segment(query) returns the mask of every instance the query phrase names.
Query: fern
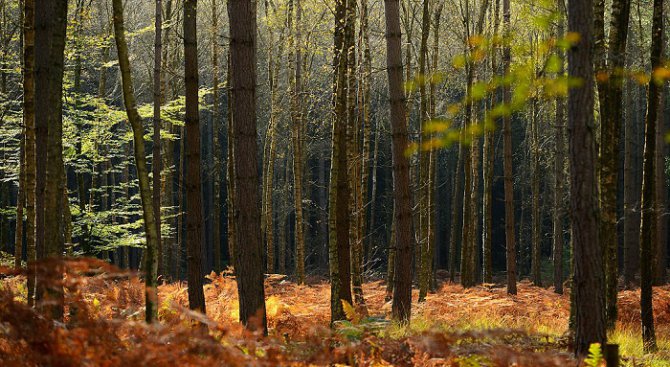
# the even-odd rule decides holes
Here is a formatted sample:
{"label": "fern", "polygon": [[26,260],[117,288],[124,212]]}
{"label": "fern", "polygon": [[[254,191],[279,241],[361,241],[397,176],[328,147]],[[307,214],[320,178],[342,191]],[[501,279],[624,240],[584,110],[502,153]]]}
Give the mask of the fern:
{"label": "fern", "polygon": [[587,357],[584,361],[585,366],[592,367],[599,367],[604,359],[602,352],[600,343],[592,343],[589,348],[589,353]]}
{"label": "fern", "polygon": [[341,302],[343,306],[343,310],[347,319],[353,323],[353,324],[357,324],[359,323],[361,318],[360,317],[352,304],[345,300],[341,300]]}

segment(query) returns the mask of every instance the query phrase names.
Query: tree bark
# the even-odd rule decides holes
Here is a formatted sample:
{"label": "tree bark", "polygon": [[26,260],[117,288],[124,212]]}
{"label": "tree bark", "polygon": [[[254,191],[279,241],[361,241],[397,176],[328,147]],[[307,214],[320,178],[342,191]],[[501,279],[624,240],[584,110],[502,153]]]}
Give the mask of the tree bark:
{"label": "tree bark", "polygon": [[617,317],[618,254],[617,205],[617,197],[619,177],[619,146],[620,122],[623,118],[623,69],[625,65],[627,36],[629,25],[630,0],[617,0],[612,3],[611,22],[609,29],[609,48],[606,69],[602,71],[606,74],[597,78],[605,80],[598,83],[601,104],[600,184],[601,228],[601,238],[605,253],[606,289],[606,304],[607,324],[609,329],[614,329]]}
{"label": "tree bark", "polygon": [[658,124],[658,112],[661,101],[663,81],[656,78],[655,73],[658,67],[662,67],[664,22],[663,17],[664,0],[654,0],[653,4],[652,36],[651,53],[652,79],[649,85],[648,92],[646,117],[641,206],[640,253],[641,288],[641,313],[643,346],[646,352],[652,352],[657,349],[653,315],[652,285],[654,274],[654,240],[656,227],[655,196],[656,192],[655,177],[656,131]]}
{"label": "tree bark", "polygon": [[228,5],[229,19],[237,19],[230,23],[230,55],[231,91],[235,103],[232,112],[234,122],[235,176],[235,196],[237,207],[234,214],[237,233],[236,240],[236,271],[240,310],[240,319],[247,328],[263,330],[267,335],[267,328],[263,271],[263,249],[260,233],[260,204],[258,192],[258,171],[256,117],[256,36],[257,29],[256,16],[256,2],[251,0],[229,0]]}
{"label": "tree bark", "polygon": [[348,173],[347,144],[347,119],[348,115],[347,106],[348,89],[347,80],[348,51],[346,47],[346,30],[349,14],[348,2],[353,0],[336,0],[335,9],[334,59],[333,104],[334,111],[332,156],[331,161],[329,203],[329,252],[331,287],[331,323],[335,321],[345,319],[342,301],[352,303],[350,266],[349,207],[350,191]]}
{"label": "tree bark", "polygon": [[[36,260],[36,175],[36,150],[35,89],[35,6],[34,0],[24,0],[24,21],[23,25],[24,39],[23,57],[24,63],[23,96],[23,115],[25,126],[25,168],[26,174],[25,178],[26,204],[26,256],[28,265]],[[30,271],[27,277],[27,302],[29,306],[34,306],[35,276],[35,271]]]}
{"label": "tree bark", "polygon": [[189,308],[205,313],[206,309],[203,287],[203,261],[202,257],[204,237],[203,230],[204,225],[202,199],[201,162],[201,145],[198,92],[199,88],[197,42],[197,0],[184,0],[184,19],[183,24],[185,69],[184,67],[186,101],[185,106],[186,131],[185,148],[185,159],[187,174],[185,182],[186,194],[186,242],[187,256]]}
{"label": "tree bark", "polygon": [[134,152],[137,174],[139,182],[146,238],[146,248],[144,268],[145,274],[145,283],[146,321],[150,323],[156,320],[158,303],[157,284],[157,235],[156,231],[157,227],[155,220],[152,198],[152,193],[149,181],[144,142],[144,131],[141,118],[137,110],[133,88],[129,57],[128,45],[126,41],[122,0],[112,0],[115,37],[122,82],[124,105],[133,133]]}
{"label": "tree bark", "polygon": [[154,53],[153,88],[153,145],[152,149],[153,191],[153,206],[156,229],[156,247],[158,262],[158,274],[166,275],[163,259],[163,253],[161,229],[161,172],[162,168],[161,151],[161,115],[162,93],[161,87],[162,51],[162,0],[156,0],[155,7],[155,30]]}
{"label": "tree bark", "polygon": [[599,239],[599,225],[596,180],[596,171],[595,128],[593,118],[594,97],[593,62],[593,21],[592,17],[593,5],[592,0],[569,0],[569,31],[580,35],[580,40],[569,49],[569,76],[581,80],[581,84],[570,89],[568,101],[568,119],[571,175],[571,204],[574,252],[575,336],[575,353],[581,356],[585,355],[592,343],[604,343],[606,339],[605,329],[604,308],[605,280],[604,280],[602,248]]}
{"label": "tree bark", "polygon": [[[517,289],[515,229],[513,170],[513,165],[511,123],[512,123],[510,115],[503,116],[504,158],[504,186],[505,220],[506,256],[507,284],[507,292],[513,295],[517,293]],[[510,14],[510,0],[503,0],[503,22],[505,38],[509,38],[511,34]],[[506,43],[503,50],[503,74],[507,76],[510,72],[511,58],[511,46]],[[509,86],[504,86],[502,91],[503,95],[503,104],[509,106],[511,99],[511,92]]]}
{"label": "tree bark", "polygon": [[399,0],[385,0],[386,35],[387,51],[387,69],[389,84],[390,108],[392,137],[393,179],[396,228],[395,235],[396,254],[394,276],[394,282],[392,312],[394,319],[404,322],[409,322],[411,313],[412,261],[413,255],[411,200],[409,177],[409,163],[404,151],[408,147],[406,120],[406,104],[403,82],[403,74],[399,4]]}
{"label": "tree bark", "polygon": [[[552,238],[553,242],[552,250],[554,273],[553,279],[554,283],[554,291],[559,294],[563,294],[563,264],[564,246],[565,186],[565,148],[565,118],[566,106],[565,99],[560,96],[556,98],[555,135],[554,174],[553,223],[553,234]],[[559,1],[559,7],[560,17],[558,21],[558,26],[557,37],[565,37],[565,5],[563,1]],[[561,59],[561,65],[558,73],[558,77],[565,77],[564,59],[565,55],[565,51],[559,51],[559,56]]]}

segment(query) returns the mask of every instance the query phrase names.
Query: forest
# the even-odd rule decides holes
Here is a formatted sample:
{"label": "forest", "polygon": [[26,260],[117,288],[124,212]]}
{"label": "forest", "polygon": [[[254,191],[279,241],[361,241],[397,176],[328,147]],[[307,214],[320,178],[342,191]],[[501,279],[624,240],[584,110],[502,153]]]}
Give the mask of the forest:
{"label": "forest", "polygon": [[0,366],[670,366],[670,286],[668,279],[670,160],[670,29],[670,1],[653,0],[0,0]]}

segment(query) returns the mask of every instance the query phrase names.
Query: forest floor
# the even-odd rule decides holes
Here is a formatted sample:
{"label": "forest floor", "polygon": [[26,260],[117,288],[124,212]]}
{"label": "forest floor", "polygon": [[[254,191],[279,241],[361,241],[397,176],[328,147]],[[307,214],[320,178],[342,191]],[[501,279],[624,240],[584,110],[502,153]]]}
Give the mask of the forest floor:
{"label": "forest floor", "polygon": [[[266,290],[269,337],[243,331],[238,322],[237,290],[234,278],[228,275],[211,274],[205,288],[207,317],[187,310],[187,286],[183,283],[162,284],[159,288],[159,325],[145,326],[143,282],[136,277],[122,277],[104,272],[85,276],[66,275],[66,309],[70,315],[64,323],[54,322],[25,305],[25,278],[21,275],[4,277],[0,291],[0,365],[5,366],[230,366],[322,365],[403,366],[554,366],[578,365],[568,348],[569,296],[521,282],[516,296],[507,295],[504,287],[492,284],[466,289],[448,282],[440,282],[436,292],[428,295],[425,302],[417,303],[418,293],[414,293],[411,325],[402,326],[389,321],[390,303],[385,301],[386,287],[382,281],[370,281],[364,285],[366,306],[349,313],[350,321],[341,322],[330,329],[330,291],[328,282],[315,278],[308,279],[307,285],[297,285],[284,276],[271,275],[266,278]],[[622,291],[619,296],[619,319],[616,330],[610,334],[609,341],[620,345],[624,366],[670,366],[670,286],[654,288],[654,303],[659,352],[645,355],[642,351],[639,321],[639,291]]]}

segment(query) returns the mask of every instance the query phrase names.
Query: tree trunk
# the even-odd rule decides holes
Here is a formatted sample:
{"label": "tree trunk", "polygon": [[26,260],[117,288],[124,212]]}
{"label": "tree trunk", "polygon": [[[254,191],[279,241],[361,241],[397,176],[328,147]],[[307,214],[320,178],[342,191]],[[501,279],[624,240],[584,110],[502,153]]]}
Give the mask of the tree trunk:
{"label": "tree trunk", "polygon": [[213,234],[212,238],[213,242],[214,272],[218,272],[222,271],[221,258],[221,177],[221,156],[220,134],[221,130],[220,119],[220,96],[219,79],[220,73],[219,58],[218,13],[217,0],[212,0],[211,7],[212,24],[211,28],[212,46],[211,54],[212,58],[212,72],[213,76],[212,85],[212,103],[213,107],[212,118],[212,138],[213,160],[213,168],[212,172],[213,180],[213,218],[212,220]]}
{"label": "tree trunk", "polygon": [[292,29],[292,14],[288,14],[290,38],[289,66],[292,73],[289,79],[291,112],[291,141],[293,149],[293,172],[294,176],[293,193],[295,212],[295,265],[298,284],[304,283],[305,273],[305,252],[303,206],[303,182],[304,162],[302,129],[303,121],[302,70],[302,38],[301,34],[302,20],[302,8],[299,0],[290,0],[289,5],[289,11],[295,10],[295,29]]}
{"label": "tree trunk", "polygon": [[236,239],[235,210],[236,210],[235,189],[235,180],[236,175],[235,168],[235,127],[233,117],[234,95],[230,88],[232,78],[230,64],[230,53],[228,59],[227,79],[229,88],[228,91],[228,105],[227,160],[227,219],[228,231],[227,235],[230,266],[234,269],[236,265],[235,247]]}
{"label": "tree trunk", "polygon": [[[36,142],[35,99],[35,30],[34,26],[35,16],[35,0],[24,0],[24,21],[23,25],[24,39],[23,59],[24,63],[23,96],[23,115],[25,126],[25,168],[26,174],[25,178],[26,204],[26,253],[27,263],[35,262],[36,258],[36,178]],[[30,271],[27,277],[27,302],[29,306],[34,306],[35,276],[35,271]]]}
{"label": "tree trunk", "polygon": [[387,45],[387,69],[389,84],[391,127],[392,133],[393,179],[396,228],[395,235],[396,252],[392,312],[394,319],[404,322],[409,322],[411,311],[412,261],[413,254],[411,199],[409,179],[409,163],[405,153],[407,147],[406,104],[403,83],[403,74],[399,4],[399,0],[385,0],[386,35]]}
{"label": "tree trunk", "polygon": [[184,18],[183,25],[184,29],[185,93],[186,100],[185,107],[186,130],[185,149],[185,161],[187,172],[185,183],[186,193],[186,237],[189,307],[205,314],[206,308],[203,287],[203,261],[202,257],[204,237],[203,230],[204,225],[202,199],[201,171],[201,146],[198,92],[199,88],[197,42],[197,0],[184,0]]}
{"label": "tree trunk", "polygon": [[[656,193],[655,177],[656,131],[658,124],[658,113],[662,95],[662,80],[658,80],[652,73],[653,78],[649,84],[645,128],[645,136],[641,208],[640,259],[641,281],[641,312],[643,344],[645,352],[653,352],[657,349],[654,325],[652,301],[652,286],[654,275],[654,266],[653,262],[656,218],[654,198]],[[652,71],[662,66],[664,21],[663,16],[664,0],[654,0],[652,31],[651,58]]]}
{"label": "tree trunk", "polygon": [[[556,101],[555,134],[554,177],[553,220],[553,244],[552,249],[554,273],[554,291],[559,294],[563,294],[563,263],[564,247],[565,185],[565,148],[565,112],[566,106],[565,99],[557,96]],[[558,26],[557,37],[565,37],[565,17],[566,15],[563,1],[559,1],[559,7],[560,17],[558,21]],[[561,59],[561,64],[557,77],[565,77],[564,59],[565,57],[565,52],[559,50],[559,56]]]}
{"label": "tree trunk", "polygon": [[[493,193],[492,189],[495,158],[494,132],[486,130],[484,138],[482,172],[483,170],[483,201],[482,208],[483,222],[482,237],[482,279],[484,283],[493,283],[492,247],[493,223],[492,207],[493,205]],[[492,15],[493,19],[493,36],[498,38],[500,19],[499,15],[500,7],[500,0],[496,0],[494,11]],[[493,75],[495,75],[498,67],[497,56],[497,50],[495,47],[491,53],[491,70]],[[498,98],[498,94],[494,93],[490,99],[490,105],[494,106],[499,103]]]}
{"label": "tree trunk", "polygon": [[331,287],[331,323],[346,318],[341,301],[352,303],[350,266],[349,209],[350,194],[349,189],[347,149],[347,100],[348,94],[347,77],[348,51],[346,47],[346,29],[348,25],[349,9],[348,2],[353,0],[336,0],[335,8],[334,61],[335,74],[333,84],[334,91],[333,98],[334,117],[333,126],[333,140],[331,164],[329,202],[329,252]]}
{"label": "tree trunk", "polygon": [[609,31],[609,49],[606,68],[607,81],[598,83],[601,103],[600,188],[601,223],[601,238],[605,253],[607,325],[609,329],[614,329],[617,317],[618,254],[617,203],[617,197],[619,178],[619,146],[620,122],[623,118],[622,98],[623,80],[622,71],[625,65],[627,36],[629,24],[630,0],[617,0],[612,3],[611,20]]}
{"label": "tree trunk", "polygon": [[[517,293],[516,255],[515,235],[513,169],[512,165],[513,161],[512,149],[511,116],[503,115],[504,153],[504,186],[505,220],[506,256],[507,284],[507,292],[513,295]],[[510,0],[503,0],[503,21],[505,38],[511,36],[510,11]],[[503,50],[503,74],[507,76],[510,72],[511,56],[511,49],[510,45],[506,44]],[[509,86],[504,86],[502,91],[503,95],[503,104],[509,106],[511,99],[511,92]]]}
{"label": "tree trunk", "polygon": [[[427,294],[430,283],[430,278],[432,271],[431,247],[435,244],[430,243],[429,239],[433,237],[430,233],[431,229],[430,224],[430,203],[432,198],[432,194],[430,190],[432,178],[430,175],[430,156],[432,153],[422,147],[419,154],[420,165],[419,170],[420,170],[419,209],[420,250],[418,258],[419,260],[419,302],[424,302]],[[431,9],[430,0],[423,0],[422,27],[421,40],[419,54],[419,76],[425,80],[421,82],[419,87],[420,97],[420,114],[421,142],[430,139],[430,135],[423,133],[423,127],[430,121],[431,117],[429,106],[429,101],[428,90],[426,86],[428,63],[428,41],[430,32],[431,14]]]}
{"label": "tree trunk", "polygon": [[234,123],[235,155],[235,196],[237,207],[235,212],[236,238],[236,270],[240,309],[240,319],[245,326],[251,329],[259,329],[267,333],[267,328],[263,271],[263,249],[260,233],[260,203],[258,195],[258,170],[256,120],[256,34],[257,30],[255,0],[230,0],[228,4],[229,19],[237,19],[230,23],[230,56],[231,90],[235,103],[232,112]]}
{"label": "tree trunk", "polygon": [[19,168],[19,180],[17,196],[15,237],[14,244],[14,266],[17,270],[21,268],[23,253],[23,238],[24,222],[23,218],[24,216],[26,180],[25,178],[26,174],[25,143],[25,118],[24,121],[24,125],[20,139]]}
{"label": "tree trunk", "polygon": [[155,7],[155,32],[154,55],[153,86],[153,145],[152,149],[153,191],[153,206],[156,229],[156,247],[158,263],[158,274],[166,275],[163,259],[163,253],[161,229],[161,172],[162,168],[161,153],[161,112],[162,96],[161,85],[162,53],[162,0],[156,0]]}
{"label": "tree trunk", "polygon": [[144,142],[144,131],[141,118],[137,110],[132,81],[129,58],[128,46],[126,41],[122,0],[112,0],[115,37],[121,74],[124,103],[129,122],[133,131],[134,152],[137,174],[139,182],[146,238],[146,250],[144,267],[146,288],[145,292],[146,312],[146,321],[150,323],[156,320],[157,316],[158,297],[157,290],[157,237],[152,197],[152,193],[149,181]]}
{"label": "tree trunk", "polygon": [[668,196],[666,168],[667,145],[665,139],[667,132],[665,125],[664,110],[665,112],[664,94],[667,94],[665,84],[661,85],[660,98],[661,102],[658,107],[658,115],[657,119],[658,123],[656,134],[655,175],[655,200],[657,221],[656,226],[655,257],[656,261],[653,267],[655,269],[654,280],[654,285],[666,285],[667,267],[668,224],[667,208],[668,210],[667,202]]}
{"label": "tree trunk", "polygon": [[570,88],[568,103],[568,116],[571,176],[571,204],[574,252],[575,334],[575,352],[581,356],[585,355],[592,343],[604,343],[606,339],[605,329],[604,308],[605,280],[604,280],[602,248],[599,241],[599,225],[596,183],[596,168],[595,131],[593,117],[594,98],[593,87],[593,22],[592,18],[593,4],[591,0],[569,0],[569,32],[575,32],[581,36],[577,44],[573,44],[569,52],[569,77],[582,79],[581,85]]}
{"label": "tree trunk", "polygon": [[540,184],[540,178],[539,165],[540,167],[538,123],[537,108],[537,99],[533,98],[532,102],[530,128],[531,152],[530,156],[531,174],[532,208],[532,246],[531,271],[533,284],[537,286],[542,286],[541,273],[541,231]]}

